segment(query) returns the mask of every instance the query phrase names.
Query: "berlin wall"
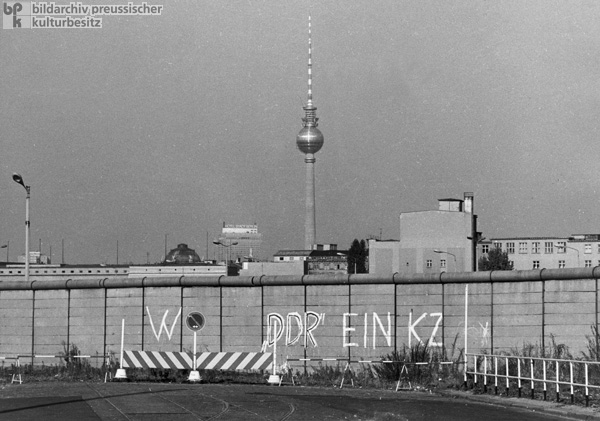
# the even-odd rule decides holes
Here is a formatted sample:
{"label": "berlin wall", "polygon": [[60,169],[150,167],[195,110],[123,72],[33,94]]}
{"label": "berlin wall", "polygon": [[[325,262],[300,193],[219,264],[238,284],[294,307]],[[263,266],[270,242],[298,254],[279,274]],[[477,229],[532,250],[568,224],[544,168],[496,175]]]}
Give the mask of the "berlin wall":
{"label": "berlin wall", "polygon": [[[278,361],[288,358],[375,359],[420,342],[434,348],[446,347],[448,358],[456,357],[464,346],[466,322],[468,352],[497,353],[520,349],[526,344],[548,347],[552,342],[567,345],[576,358],[587,348],[587,336],[598,323],[600,267],[594,268],[485,272],[454,274],[376,276],[372,275],[224,277],[109,278],[92,280],[0,281],[0,357],[56,355],[64,351],[64,344],[75,344],[83,355],[119,355],[121,344],[121,326],[124,319],[124,349],[129,350],[156,351],[193,351],[193,332],[186,327],[185,319],[190,312],[201,312],[206,324],[197,336],[198,352],[259,351],[265,343],[271,353],[276,340]],[[34,364],[57,364],[56,358],[35,357]]]}

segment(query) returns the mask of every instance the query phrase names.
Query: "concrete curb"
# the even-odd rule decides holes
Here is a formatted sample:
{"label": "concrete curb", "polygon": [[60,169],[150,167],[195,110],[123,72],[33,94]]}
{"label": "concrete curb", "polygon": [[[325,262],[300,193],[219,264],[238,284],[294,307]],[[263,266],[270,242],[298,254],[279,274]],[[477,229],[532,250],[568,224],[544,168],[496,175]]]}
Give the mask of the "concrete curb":
{"label": "concrete curb", "polygon": [[535,400],[524,398],[518,398],[481,394],[474,394],[469,391],[463,391],[448,389],[439,389],[434,392],[443,396],[463,399],[487,403],[491,405],[506,407],[516,407],[524,409],[528,409],[537,412],[546,413],[550,415],[563,417],[568,419],[581,420],[600,420],[600,409],[596,408],[589,408],[566,404],[557,404],[556,402]]}

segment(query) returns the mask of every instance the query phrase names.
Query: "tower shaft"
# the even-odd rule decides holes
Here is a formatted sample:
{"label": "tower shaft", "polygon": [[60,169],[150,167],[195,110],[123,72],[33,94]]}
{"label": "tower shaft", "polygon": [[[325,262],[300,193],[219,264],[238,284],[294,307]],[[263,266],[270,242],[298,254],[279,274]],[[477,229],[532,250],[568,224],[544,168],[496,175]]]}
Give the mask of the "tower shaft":
{"label": "tower shaft", "polygon": [[312,249],[312,245],[316,243],[316,210],[315,187],[315,178],[314,165],[315,161],[314,154],[306,154],[305,158],[306,168],[306,203],[305,230],[305,249],[307,250]]}

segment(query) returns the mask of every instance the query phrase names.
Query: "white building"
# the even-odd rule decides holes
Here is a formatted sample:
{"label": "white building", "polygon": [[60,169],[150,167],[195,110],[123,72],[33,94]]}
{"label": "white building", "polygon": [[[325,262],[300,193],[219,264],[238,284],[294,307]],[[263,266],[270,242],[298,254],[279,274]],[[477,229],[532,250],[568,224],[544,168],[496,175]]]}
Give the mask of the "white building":
{"label": "white building", "polygon": [[223,223],[222,231],[217,241],[221,244],[216,244],[216,259],[219,261],[224,261],[228,259],[232,261],[240,261],[248,259],[252,260],[260,256],[262,241],[262,234],[258,232],[258,228],[256,224],[244,225],[236,225]]}
{"label": "white building", "polygon": [[[45,255],[38,251],[30,251],[29,254],[29,263],[32,264],[50,264],[51,262],[49,256]],[[21,255],[17,257],[17,262],[20,263],[25,263],[25,255]]]}
{"label": "white building", "polygon": [[369,240],[369,273],[384,275],[395,273],[429,273],[452,272],[467,272],[472,271],[477,260],[477,240],[479,236],[476,230],[476,217],[473,213],[473,193],[464,193],[464,200],[456,199],[438,199],[438,210],[431,210],[401,213],[399,217],[399,240],[389,240],[385,241]]}
{"label": "white building", "polygon": [[497,247],[508,254],[510,260],[514,262],[514,270],[523,270],[547,268],[562,268],[591,267],[600,265],[600,234],[575,234],[568,237],[519,237],[495,238],[480,245],[483,256],[493,247]]}

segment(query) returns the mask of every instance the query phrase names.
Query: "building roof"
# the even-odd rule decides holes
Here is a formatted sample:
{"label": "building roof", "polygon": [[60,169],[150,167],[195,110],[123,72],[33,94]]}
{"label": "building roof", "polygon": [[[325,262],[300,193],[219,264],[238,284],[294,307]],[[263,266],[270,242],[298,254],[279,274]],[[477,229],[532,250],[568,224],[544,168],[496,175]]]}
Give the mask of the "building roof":
{"label": "building roof", "polygon": [[568,239],[573,242],[582,241],[600,241],[600,234],[572,234]]}
{"label": "building roof", "polygon": [[281,250],[274,254],[274,256],[294,256],[317,257],[340,256],[346,256],[348,251],[342,250]]}
{"label": "building roof", "polygon": [[313,250],[280,250],[273,255],[275,256],[309,256],[312,251]]}
{"label": "building roof", "polygon": [[492,238],[488,241],[494,242],[495,241],[501,241],[522,240],[568,240],[568,238],[567,237],[555,236],[545,236],[543,237],[512,237],[496,238]]}
{"label": "building roof", "polygon": [[165,257],[164,263],[174,263],[178,264],[187,263],[201,263],[201,259],[195,251],[194,249],[190,249],[186,244],[180,243],[182,244],[178,244],[177,248],[171,250]]}
{"label": "building roof", "polygon": [[573,234],[567,237],[561,236],[554,236],[532,237],[512,237],[492,238],[486,241],[480,241],[483,242],[506,241],[531,240],[554,240],[574,242],[596,242],[600,241],[600,234]]}
{"label": "building roof", "polygon": [[312,250],[309,256],[310,257],[322,257],[337,256],[344,257],[347,255],[347,251],[341,250]]}

